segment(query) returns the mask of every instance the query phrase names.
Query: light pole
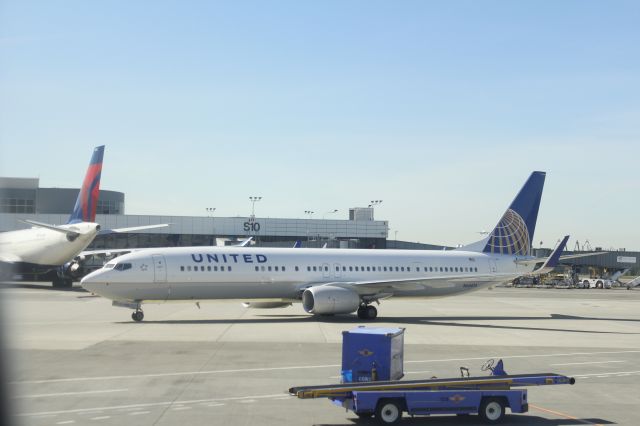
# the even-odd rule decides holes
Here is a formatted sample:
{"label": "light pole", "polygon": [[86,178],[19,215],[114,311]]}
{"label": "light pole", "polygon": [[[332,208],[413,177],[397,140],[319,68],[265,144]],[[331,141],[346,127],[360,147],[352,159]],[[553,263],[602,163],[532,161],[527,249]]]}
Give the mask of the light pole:
{"label": "light pole", "polygon": [[312,219],[312,215],[316,212],[309,210],[305,210],[304,213],[309,216],[309,219]]}
{"label": "light pole", "polygon": [[[206,209],[208,217],[211,217],[212,219],[212,232],[214,235],[215,237],[215,230],[214,217],[214,213],[216,209],[215,207],[207,207]],[[214,245],[215,243],[214,237],[212,237],[212,244],[210,245]]]}
{"label": "light pole", "polygon": [[374,207],[381,204],[384,201],[382,200],[371,200],[369,205],[368,206],[369,208]]}
{"label": "light pole", "polygon": [[335,210],[328,211],[323,214],[323,219],[325,219],[326,215],[330,214],[334,214],[338,212],[338,209],[333,209]]}
{"label": "light pole", "polygon": [[254,219],[255,217],[255,203],[261,201],[262,197],[260,196],[250,196],[249,199],[252,204],[251,218]]}

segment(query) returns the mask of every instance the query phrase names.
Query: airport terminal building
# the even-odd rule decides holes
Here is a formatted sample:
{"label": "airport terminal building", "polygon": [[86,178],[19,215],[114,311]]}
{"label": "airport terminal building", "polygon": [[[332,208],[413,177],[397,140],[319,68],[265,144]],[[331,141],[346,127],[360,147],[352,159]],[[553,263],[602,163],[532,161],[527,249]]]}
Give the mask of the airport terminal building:
{"label": "airport terminal building", "polygon": [[[290,247],[297,241],[308,247],[359,248],[385,248],[388,234],[388,221],[374,220],[374,207],[350,208],[348,219],[314,219],[266,218],[246,216],[232,217],[177,216],[159,215],[125,215],[125,194],[121,192],[100,190],[96,220],[105,229],[132,227],[144,225],[169,223],[169,227],[133,233],[98,236],[88,249],[212,245],[231,244],[252,236],[256,245]],[[66,223],[79,192],[79,188],[40,188],[38,178],[0,178],[0,232],[27,228],[19,219],[29,219],[45,223],[56,224]]]}
{"label": "airport terminal building", "polygon": [[[297,240],[305,247],[354,248],[384,249],[389,248],[412,249],[447,249],[452,247],[388,240],[389,222],[384,220],[374,220],[374,207],[356,207],[349,209],[349,217],[345,219],[318,219],[266,218],[247,216],[229,217],[147,215],[126,215],[125,210],[125,196],[123,192],[100,190],[96,220],[104,229],[119,228],[168,223],[169,227],[131,233],[99,235],[87,249],[112,249],[150,247],[215,245],[234,244],[249,237],[253,237],[253,245],[291,248]],[[23,229],[29,226],[19,220],[26,219],[52,224],[66,223],[79,192],[79,188],[40,188],[38,178],[0,178],[0,232]],[[622,249],[604,254],[568,260],[562,263],[570,265],[582,274],[606,274],[619,270],[630,269],[632,273],[640,274],[640,252],[632,252]],[[538,256],[547,256],[551,249],[536,250]]]}

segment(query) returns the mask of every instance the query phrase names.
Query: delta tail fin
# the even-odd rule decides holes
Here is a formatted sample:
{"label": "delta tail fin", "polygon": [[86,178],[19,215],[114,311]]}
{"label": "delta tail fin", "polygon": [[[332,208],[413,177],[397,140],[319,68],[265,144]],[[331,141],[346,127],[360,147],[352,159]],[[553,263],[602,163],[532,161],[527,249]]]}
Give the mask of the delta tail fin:
{"label": "delta tail fin", "polygon": [[462,250],[475,251],[487,253],[520,256],[531,256],[531,250],[546,173],[539,171],[533,171],[530,176],[498,223],[490,234],[482,240],[459,249]]}
{"label": "delta tail fin", "polygon": [[81,188],[72,213],[67,223],[69,224],[83,222],[95,222],[95,218],[98,198],[104,151],[105,146],[103,145],[95,148]]}

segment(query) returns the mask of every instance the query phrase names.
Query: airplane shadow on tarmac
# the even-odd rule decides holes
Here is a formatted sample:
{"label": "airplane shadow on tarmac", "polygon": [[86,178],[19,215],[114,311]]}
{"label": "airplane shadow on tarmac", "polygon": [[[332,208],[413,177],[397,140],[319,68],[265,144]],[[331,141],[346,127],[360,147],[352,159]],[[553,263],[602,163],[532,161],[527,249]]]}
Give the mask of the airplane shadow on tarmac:
{"label": "airplane shadow on tarmac", "polygon": [[[606,425],[615,424],[615,422],[599,419],[549,419],[527,414],[523,415],[513,415],[507,414],[499,425],[504,426],[519,426],[523,425],[532,426],[563,426],[592,424],[593,425]],[[402,418],[398,425],[403,425],[410,426],[419,425],[423,426],[458,425],[462,426],[483,424],[476,415],[460,416],[448,415],[450,416],[436,416],[430,417],[426,416],[406,417]],[[343,423],[330,423],[313,424],[313,426],[361,426],[376,424],[374,420],[365,420],[352,418]]]}
{"label": "airplane shadow on tarmac", "polygon": [[[363,321],[352,315],[321,316],[291,315],[261,315],[257,318],[219,319],[193,320],[146,320],[140,324],[202,324],[206,325],[215,324],[258,324],[322,322],[326,323],[349,324],[359,324],[368,323],[374,325],[378,323],[390,324],[401,324],[477,328],[540,331],[556,331],[572,333],[629,335],[636,335],[640,333],[609,331],[587,330],[583,329],[579,330],[573,329],[546,327],[533,327],[510,325],[467,323],[461,323],[453,321],[546,321],[550,320],[595,321],[625,321],[640,322],[638,319],[585,317],[556,314],[552,314],[548,317],[512,316],[473,316],[429,317],[390,317],[382,316],[376,321]],[[130,321],[124,321],[121,323],[130,323]]]}
{"label": "airplane shadow on tarmac", "polygon": [[53,287],[50,282],[20,282],[16,281],[12,282],[5,282],[0,283],[3,288],[17,288],[39,290],[71,292],[85,293],[90,294],[86,290],[78,285],[75,285],[71,287]]}

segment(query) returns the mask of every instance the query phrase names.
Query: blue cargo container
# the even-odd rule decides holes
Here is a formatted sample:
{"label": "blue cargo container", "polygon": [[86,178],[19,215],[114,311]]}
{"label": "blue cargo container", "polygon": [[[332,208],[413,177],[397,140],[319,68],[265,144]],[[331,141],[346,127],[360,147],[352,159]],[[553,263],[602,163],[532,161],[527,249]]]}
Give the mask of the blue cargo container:
{"label": "blue cargo container", "polygon": [[354,382],[399,380],[404,376],[403,367],[404,328],[381,328],[359,327],[355,329],[343,332],[342,359],[342,379],[343,383]]}

